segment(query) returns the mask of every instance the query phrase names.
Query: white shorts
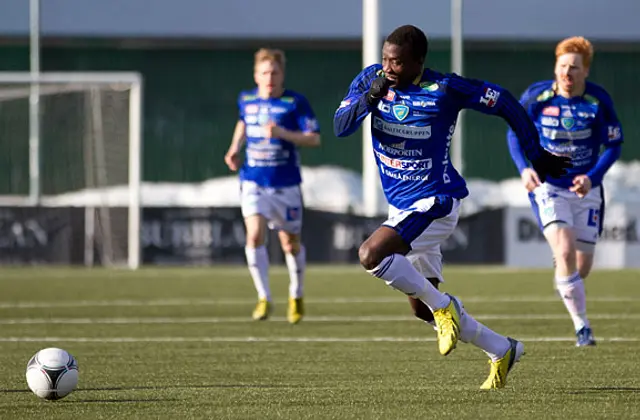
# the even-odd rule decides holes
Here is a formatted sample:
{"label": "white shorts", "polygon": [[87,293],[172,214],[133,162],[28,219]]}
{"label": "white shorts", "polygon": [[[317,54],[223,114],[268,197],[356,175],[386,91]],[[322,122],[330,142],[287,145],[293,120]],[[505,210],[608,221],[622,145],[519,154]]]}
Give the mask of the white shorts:
{"label": "white shorts", "polygon": [[299,185],[279,188],[274,188],[262,187],[251,181],[241,181],[241,206],[242,214],[244,218],[255,215],[262,215],[267,219],[269,228],[273,230],[280,230],[294,234],[301,233],[302,223],[303,203],[301,189]]}
{"label": "white shorts", "polygon": [[554,224],[563,224],[573,229],[576,238],[578,249],[593,253],[594,247],[602,231],[604,215],[604,204],[603,189],[599,186],[592,188],[586,196],[582,198],[567,189],[554,186],[547,183],[543,183],[533,191],[529,195],[534,213],[542,230]]}
{"label": "white shorts", "polygon": [[426,278],[437,278],[443,282],[441,245],[453,232],[458,222],[461,200],[446,196],[437,196],[417,201],[408,210],[400,210],[390,206],[389,211],[389,218],[382,225],[395,229],[412,249],[406,256],[416,269]]}

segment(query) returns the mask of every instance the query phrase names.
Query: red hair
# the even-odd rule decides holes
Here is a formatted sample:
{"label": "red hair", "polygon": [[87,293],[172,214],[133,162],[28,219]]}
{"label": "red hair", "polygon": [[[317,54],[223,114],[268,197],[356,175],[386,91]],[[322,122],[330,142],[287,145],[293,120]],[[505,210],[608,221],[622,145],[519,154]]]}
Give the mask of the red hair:
{"label": "red hair", "polygon": [[590,41],[583,37],[579,36],[575,36],[563,40],[557,44],[555,52],[556,60],[562,55],[569,53],[576,53],[581,55],[583,59],[583,63],[586,68],[590,67],[593,58],[594,50]]}

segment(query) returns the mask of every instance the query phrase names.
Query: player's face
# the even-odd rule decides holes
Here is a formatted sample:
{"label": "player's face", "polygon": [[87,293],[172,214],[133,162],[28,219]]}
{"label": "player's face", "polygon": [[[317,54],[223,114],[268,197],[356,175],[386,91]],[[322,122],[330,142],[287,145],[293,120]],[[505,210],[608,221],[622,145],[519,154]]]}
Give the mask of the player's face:
{"label": "player's face", "polygon": [[279,94],[283,88],[284,78],[284,74],[281,68],[277,62],[268,60],[260,62],[256,65],[254,73],[254,79],[260,92],[270,96]]}
{"label": "player's face", "polygon": [[400,46],[385,42],[382,51],[382,66],[387,78],[393,82],[392,87],[405,86],[411,84],[416,77],[423,71],[423,62],[415,59],[409,46]]}
{"label": "player's face", "polygon": [[575,53],[567,53],[558,57],[555,66],[555,73],[557,84],[561,91],[570,94],[580,94],[583,90],[590,70],[584,66],[582,55]]}

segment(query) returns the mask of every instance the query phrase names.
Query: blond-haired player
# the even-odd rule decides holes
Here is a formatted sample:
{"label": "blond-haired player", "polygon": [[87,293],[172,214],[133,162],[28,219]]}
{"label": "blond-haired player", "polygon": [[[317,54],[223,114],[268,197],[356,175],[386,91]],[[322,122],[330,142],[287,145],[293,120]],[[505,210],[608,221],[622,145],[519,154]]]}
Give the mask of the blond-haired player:
{"label": "blond-haired player", "polygon": [[[301,181],[298,147],[314,147],[320,144],[319,124],[305,96],[284,88],[285,72],[285,55],[281,50],[261,49],[255,53],[254,76],[256,88],[241,93],[238,98],[239,118],[235,128],[231,144],[225,156],[225,162],[232,171],[240,170],[241,190],[241,206],[246,228],[246,257],[252,279],[258,295],[258,303],[251,317],[256,320],[266,320],[273,309],[269,279],[269,261],[265,243],[267,227],[277,230],[290,276],[288,319],[290,323],[298,323],[304,314],[303,303],[303,285],[306,257],[305,249],[300,236],[302,225],[303,201],[300,187]],[[242,147],[246,143],[245,159],[242,165],[240,158]]]}
{"label": "blond-haired player", "polygon": [[620,156],[623,134],[610,96],[602,87],[587,81],[594,53],[592,44],[584,37],[572,37],[562,40],[556,47],[555,79],[534,83],[522,95],[521,102],[538,129],[542,146],[552,153],[570,157],[573,166],[566,175],[558,178],[547,177],[545,182],[541,183],[537,173],[528,164],[513,132],[509,130],[508,141],[513,159],[521,175],[522,181],[529,194],[533,210],[552,251],[555,264],[555,286],[573,321],[577,337],[576,346],[596,345],[586,311],[586,297],[584,281],[591,271],[596,243],[601,233],[605,207],[602,181],[605,173]]}

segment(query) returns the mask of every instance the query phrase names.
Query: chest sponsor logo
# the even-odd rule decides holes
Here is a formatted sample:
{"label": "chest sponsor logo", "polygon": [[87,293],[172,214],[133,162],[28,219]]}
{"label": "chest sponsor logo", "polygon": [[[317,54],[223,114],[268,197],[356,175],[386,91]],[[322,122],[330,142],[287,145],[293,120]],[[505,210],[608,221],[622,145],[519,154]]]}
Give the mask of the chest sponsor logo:
{"label": "chest sponsor logo", "polygon": [[279,114],[284,113],[286,113],[288,110],[284,107],[275,106],[271,107],[271,113]]}
{"label": "chest sponsor logo", "polygon": [[559,121],[557,118],[544,116],[541,119],[541,124],[545,126],[556,127],[560,126],[559,125]]}
{"label": "chest sponsor logo", "polygon": [[542,127],[542,135],[547,138],[551,140],[559,139],[572,140],[582,140],[590,138],[592,134],[592,130],[588,129],[572,131],[568,131],[551,129],[546,127]]}
{"label": "chest sponsor logo", "polygon": [[386,134],[407,139],[427,139],[431,137],[431,126],[418,127],[414,126],[407,126],[400,124],[389,123],[378,117],[374,117],[373,124],[373,128]]}
{"label": "chest sponsor logo", "polygon": [[392,158],[387,156],[376,150],[375,152],[380,162],[384,165],[391,168],[396,169],[413,171],[414,170],[430,170],[432,167],[432,159],[423,159],[407,160]]}
{"label": "chest sponsor logo", "polygon": [[258,105],[254,104],[250,104],[245,106],[245,113],[248,114],[256,114],[258,111]]}
{"label": "chest sponsor logo", "polygon": [[436,105],[435,101],[430,101],[432,100],[427,101],[423,100],[418,100],[420,101],[413,101],[412,104],[415,107],[420,107],[424,108],[431,107],[437,106]]}
{"label": "chest sponsor logo", "polygon": [[560,109],[556,106],[547,106],[549,107],[545,107],[542,111],[542,114],[548,116],[556,116],[556,117],[560,115]]}

